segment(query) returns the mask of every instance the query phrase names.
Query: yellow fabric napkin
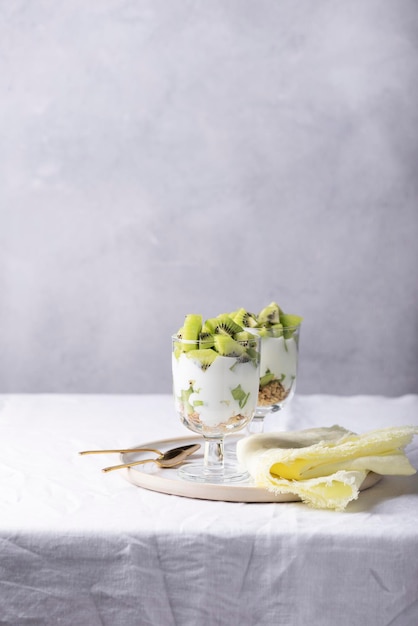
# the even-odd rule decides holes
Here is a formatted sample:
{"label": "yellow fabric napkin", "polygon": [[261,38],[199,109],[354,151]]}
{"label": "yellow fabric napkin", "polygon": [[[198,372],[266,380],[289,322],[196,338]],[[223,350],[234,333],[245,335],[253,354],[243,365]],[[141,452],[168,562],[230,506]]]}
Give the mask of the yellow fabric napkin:
{"label": "yellow fabric napkin", "polygon": [[375,430],[359,436],[335,424],[331,427],[318,428],[292,432],[255,434],[239,440],[237,444],[237,458],[251,475],[256,485],[278,494],[289,493],[295,494],[312,507],[344,510],[348,503],[358,497],[360,487],[369,471],[384,475],[412,475],[417,471],[410,463],[404,452],[404,448],[418,432],[418,428],[410,426],[396,427]]}

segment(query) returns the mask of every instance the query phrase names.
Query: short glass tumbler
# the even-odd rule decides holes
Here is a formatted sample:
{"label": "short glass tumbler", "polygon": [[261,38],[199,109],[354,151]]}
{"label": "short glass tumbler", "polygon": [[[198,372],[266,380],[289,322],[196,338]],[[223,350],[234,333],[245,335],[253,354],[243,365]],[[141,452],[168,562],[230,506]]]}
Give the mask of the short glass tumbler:
{"label": "short glass tumbler", "polygon": [[251,329],[252,333],[259,335],[261,339],[261,346],[260,379],[257,406],[254,417],[249,427],[250,433],[259,433],[264,431],[264,419],[267,414],[282,410],[291,400],[295,392],[298,365],[299,343],[301,325],[283,328],[280,332],[273,328]]}
{"label": "short glass tumbler", "polygon": [[237,351],[227,356],[216,353],[209,343],[206,348],[201,342],[198,350],[195,342],[183,340],[176,336],[172,336],[172,360],[173,390],[176,410],[183,424],[190,430],[203,436],[205,441],[203,461],[188,462],[178,470],[179,476],[185,479],[201,482],[216,483],[238,482],[248,478],[248,474],[240,466],[235,458],[224,458],[224,436],[246,427],[253,417],[257,406],[260,371],[260,338],[255,336],[249,341],[237,341]]}

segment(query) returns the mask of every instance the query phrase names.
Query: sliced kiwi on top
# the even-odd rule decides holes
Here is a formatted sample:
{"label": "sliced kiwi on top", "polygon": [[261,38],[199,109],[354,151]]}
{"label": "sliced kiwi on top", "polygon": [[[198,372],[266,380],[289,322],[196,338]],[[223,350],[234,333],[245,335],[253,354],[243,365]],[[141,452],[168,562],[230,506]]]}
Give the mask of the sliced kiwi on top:
{"label": "sliced kiwi on top", "polygon": [[303,318],[297,315],[291,314],[287,314],[281,313],[280,316],[280,322],[285,328],[288,327],[296,327],[300,325],[303,320]]}
{"label": "sliced kiwi on top", "polygon": [[257,330],[259,336],[262,337],[267,337],[271,336],[270,329],[264,326],[260,326]]}
{"label": "sliced kiwi on top", "polygon": [[181,345],[182,350],[185,352],[198,348],[198,343],[199,335],[201,331],[202,327],[202,316],[199,314],[187,314],[185,317],[184,323],[178,334],[183,341]]}
{"label": "sliced kiwi on top", "polygon": [[244,327],[250,327],[255,328],[258,324],[256,315],[249,312],[245,308],[241,308],[231,316],[236,323]]}
{"label": "sliced kiwi on top", "polygon": [[216,334],[214,337],[214,346],[216,350],[219,354],[223,356],[236,357],[242,357],[246,352],[246,348],[240,343],[231,337],[227,335],[221,334]]}
{"label": "sliced kiwi on top", "polygon": [[216,351],[210,348],[205,349],[198,349],[192,350],[187,352],[187,357],[192,359],[199,364],[202,370],[207,370],[210,366],[219,355]]}
{"label": "sliced kiwi on top", "polygon": [[231,337],[235,335],[234,334],[243,330],[241,326],[236,323],[228,314],[222,314],[214,318],[210,318],[205,321],[202,328],[202,332],[208,332],[214,334],[221,334],[226,335]]}
{"label": "sliced kiwi on top", "polygon": [[244,347],[249,348],[256,348],[257,346],[257,339],[255,335],[254,334],[244,330],[240,332],[239,332],[234,335],[234,339],[237,341],[241,342]]}
{"label": "sliced kiwi on top", "polygon": [[202,326],[201,330],[202,334],[211,335],[215,334],[216,330],[219,326],[219,322],[217,318],[209,318],[207,319],[206,319]]}
{"label": "sliced kiwi on top", "polygon": [[241,330],[234,335],[234,339],[238,341],[250,341],[252,338],[254,341],[254,335],[251,333],[245,330]]}
{"label": "sliced kiwi on top", "polygon": [[211,348],[215,345],[214,344],[213,334],[209,332],[203,330],[202,326],[202,330],[199,335],[199,349],[206,349]]}
{"label": "sliced kiwi on top", "polygon": [[293,336],[293,332],[295,328],[299,326],[303,322],[303,318],[297,315],[291,314],[287,314],[281,313],[280,317],[280,321],[283,327],[283,336],[287,339]]}
{"label": "sliced kiwi on top", "polygon": [[280,316],[281,310],[278,304],[273,302],[261,310],[257,317],[257,321],[259,326],[276,324],[276,323],[280,323]]}
{"label": "sliced kiwi on top", "polygon": [[241,332],[243,330],[242,326],[235,322],[229,315],[225,314],[217,315],[217,319],[219,320],[219,325],[217,330],[218,332],[228,334],[229,336],[233,336],[237,333]]}
{"label": "sliced kiwi on top", "polygon": [[270,329],[273,337],[281,337],[283,334],[283,325],[279,323],[277,324],[273,324]]}

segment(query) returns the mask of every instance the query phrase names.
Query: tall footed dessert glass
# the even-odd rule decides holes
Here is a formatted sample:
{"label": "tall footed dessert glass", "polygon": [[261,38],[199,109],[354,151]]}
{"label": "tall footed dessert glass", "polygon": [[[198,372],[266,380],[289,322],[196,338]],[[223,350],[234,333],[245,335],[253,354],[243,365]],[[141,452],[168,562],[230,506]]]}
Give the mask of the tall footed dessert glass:
{"label": "tall footed dessert glass", "polygon": [[295,392],[297,373],[300,329],[300,325],[282,329],[280,337],[268,328],[261,336],[261,350],[260,379],[257,406],[253,419],[248,429],[251,434],[263,432],[264,428],[264,420],[267,414],[281,410],[289,404]]}
{"label": "tall footed dessert glass", "polygon": [[272,303],[259,314],[257,327],[248,329],[261,338],[261,355],[259,388],[257,406],[254,417],[248,429],[250,433],[259,433],[264,431],[264,420],[267,414],[279,411],[289,404],[295,392],[298,364],[300,331],[302,318],[296,315],[284,314],[276,304]]}
{"label": "tall footed dessert glass", "polygon": [[[172,337],[172,360],[173,390],[176,409],[183,424],[190,430],[203,436],[205,441],[203,462],[190,462],[181,467],[178,474],[186,480],[215,483],[232,483],[244,480],[249,476],[239,465],[236,458],[224,457],[224,435],[242,430],[248,425],[255,413],[257,403],[260,373],[260,338],[247,332],[240,336],[242,329],[226,332],[216,327],[214,332],[188,332],[193,319],[197,317],[197,329],[201,328],[198,316],[186,316],[185,330]],[[189,340],[190,335],[197,336]]]}

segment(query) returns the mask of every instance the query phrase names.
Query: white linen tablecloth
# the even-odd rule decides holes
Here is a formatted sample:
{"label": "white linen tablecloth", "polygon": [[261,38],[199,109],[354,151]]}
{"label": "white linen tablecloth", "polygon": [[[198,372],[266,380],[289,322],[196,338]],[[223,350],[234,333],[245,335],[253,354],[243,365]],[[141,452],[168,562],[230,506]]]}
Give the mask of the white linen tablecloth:
{"label": "white linen tablecloth", "polygon": [[[118,461],[116,456],[78,456],[78,451],[91,448],[128,447],[151,440],[192,435],[178,422],[171,396],[0,395],[0,624],[9,626],[42,625],[89,626],[219,626],[305,626],[306,622],[317,626],[418,626],[418,477],[385,477],[342,512],[311,509],[301,503],[244,504],[201,500],[167,495],[134,486],[116,472],[104,474],[99,469]],[[266,430],[290,430],[338,424],[359,433],[385,426],[418,424],[418,395],[410,395],[392,399],[372,396],[342,397],[320,395],[295,397],[290,407],[267,418]],[[406,451],[413,465],[418,468],[418,437]]]}

